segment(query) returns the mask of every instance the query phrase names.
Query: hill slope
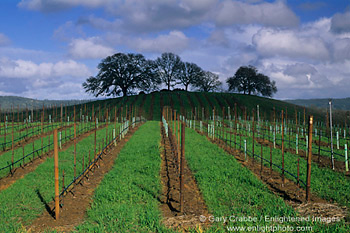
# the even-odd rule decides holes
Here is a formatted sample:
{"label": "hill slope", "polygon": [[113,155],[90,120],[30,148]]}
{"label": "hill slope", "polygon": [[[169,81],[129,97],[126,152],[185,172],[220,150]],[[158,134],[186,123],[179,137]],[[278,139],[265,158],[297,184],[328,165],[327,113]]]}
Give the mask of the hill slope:
{"label": "hill slope", "polygon": [[[95,110],[99,106],[109,106],[111,109],[115,107],[119,109],[118,113],[123,110],[128,109],[132,106],[142,107],[143,114],[147,119],[160,120],[162,106],[169,106],[189,118],[196,116],[199,120],[203,114],[206,116],[212,115],[212,111],[215,107],[216,115],[222,115],[222,111],[223,107],[226,115],[229,109],[232,117],[234,114],[235,102],[237,105],[237,109],[238,115],[244,118],[246,113],[248,118],[252,114],[252,110],[257,110],[257,105],[259,105],[260,113],[260,117],[269,120],[273,120],[273,110],[275,107],[276,117],[277,119],[283,109],[289,119],[295,121],[297,115],[298,122],[303,123],[304,121],[304,107],[289,103],[273,99],[255,96],[250,96],[241,94],[229,93],[209,93],[197,92],[175,91],[159,91],[148,94],[144,94],[125,97],[114,98],[105,100],[95,101],[88,104],[89,106],[93,103]],[[320,121],[325,121],[325,113],[314,109],[306,109],[306,116],[310,114],[314,115],[315,120]],[[335,120],[343,122],[340,117],[335,116]],[[78,109],[82,107],[77,106]]]}

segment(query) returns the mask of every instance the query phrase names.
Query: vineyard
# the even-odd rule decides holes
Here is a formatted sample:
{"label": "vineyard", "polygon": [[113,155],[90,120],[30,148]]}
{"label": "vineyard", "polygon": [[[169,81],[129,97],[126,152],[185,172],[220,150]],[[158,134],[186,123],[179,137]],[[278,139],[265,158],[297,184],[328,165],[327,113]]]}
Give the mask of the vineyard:
{"label": "vineyard", "polygon": [[332,126],[328,117],[312,110],[275,100],[238,94],[173,91],[166,91],[97,101],[71,106],[56,106],[38,109],[14,109],[0,114],[0,222],[3,232],[231,232],[349,232],[350,185],[348,157],[350,130],[348,122],[335,118]]}

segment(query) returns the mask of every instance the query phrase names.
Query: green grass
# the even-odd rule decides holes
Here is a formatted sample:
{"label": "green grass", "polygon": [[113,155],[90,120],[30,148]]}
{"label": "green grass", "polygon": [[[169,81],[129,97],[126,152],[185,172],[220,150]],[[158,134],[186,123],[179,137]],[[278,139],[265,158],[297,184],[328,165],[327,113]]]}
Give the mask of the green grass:
{"label": "green grass", "polygon": [[[280,198],[271,193],[263,183],[247,169],[243,167],[236,161],[234,157],[228,154],[220,148],[213,144],[209,143],[205,137],[198,134],[193,130],[186,128],[186,158],[199,186],[210,213],[217,217],[225,216],[228,217],[233,215],[240,217],[257,217],[258,222],[229,222],[227,226],[253,226],[258,225],[263,226],[267,225],[270,226],[274,224],[264,220],[264,216],[276,216],[278,217],[297,216],[297,213]],[[305,222],[301,222],[295,223],[287,222],[279,225],[298,227],[296,226],[312,226],[314,232],[349,232],[350,228],[342,222],[327,226],[319,223]],[[226,227],[220,222],[214,223],[209,232],[226,232]]]}
{"label": "green grass", "polygon": [[[29,225],[32,221],[45,211],[45,204],[53,201],[54,195],[54,179],[53,158],[47,158],[46,161],[39,165],[36,170],[28,174],[23,178],[18,180],[8,188],[0,192],[0,224],[2,227],[1,231],[6,232],[19,232],[25,225]],[[70,146],[66,151],[59,152],[59,169],[61,175],[63,169],[65,172],[65,180],[67,183],[73,179],[73,156],[74,146]],[[85,164],[87,164],[89,151],[93,151],[94,147],[94,134],[84,139],[77,144],[77,175],[82,171],[82,159],[84,155]],[[105,129],[97,130],[97,136],[98,142],[105,138],[106,133]],[[109,129],[109,133],[114,126],[110,124]]]}
{"label": "green grass", "polygon": [[[335,172],[328,168],[319,167],[316,163],[312,163],[311,176],[311,190],[319,196],[328,200],[333,200],[338,203],[345,206],[350,207],[350,181],[344,174]],[[290,172],[296,176],[297,172],[297,161],[300,156],[287,152],[284,153],[285,166],[285,170]],[[282,167],[282,158],[280,149],[273,149],[272,154],[272,162]],[[247,148],[251,154],[253,143],[252,137],[248,135],[249,137],[241,136],[241,143],[238,135],[236,140],[236,142],[241,144],[243,150],[243,141],[247,139]],[[300,180],[306,181],[306,173],[307,161],[304,159],[300,159]],[[269,161],[270,159],[270,148],[263,145],[263,157]],[[255,154],[260,155],[261,145],[255,142]],[[295,178],[290,175],[286,173],[286,177],[295,181]],[[281,170],[273,166],[276,171],[281,172]],[[235,137],[232,137],[233,142]],[[256,159],[260,161],[260,159]]]}
{"label": "green grass", "polygon": [[[228,217],[232,215],[239,216],[245,216],[258,217],[266,215],[275,216],[294,216],[295,214],[292,208],[284,204],[283,200],[273,195],[248,169],[244,168],[232,157],[216,146],[210,143],[205,137],[198,134],[190,129],[186,129],[186,141],[185,148],[186,158],[198,184],[211,214],[218,217],[223,216]],[[225,226],[221,223],[215,223],[210,231],[225,232]],[[237,225],[246,226],[254,224],[246,222]],[[231,222],[228,226],[234,226]],[[265,223],[263,220],[261,223]]]}
{"label": "green grass", "polygon": [[77,227],[77,231],[82,232],[166,232],[170,231],[163,227],[160,222],[160,218],[161,214],[158,208],[159,203],[157,199],[161,191],[160,176],[159,172],[161,160],[159,154],[160,131],[159,126],[159,122],[147,122],[136,131],[132,138],[126,144],[119,154],[114,167],[104,178],[95,192],[91,208],[87,212],[87,219],[83,224]]}

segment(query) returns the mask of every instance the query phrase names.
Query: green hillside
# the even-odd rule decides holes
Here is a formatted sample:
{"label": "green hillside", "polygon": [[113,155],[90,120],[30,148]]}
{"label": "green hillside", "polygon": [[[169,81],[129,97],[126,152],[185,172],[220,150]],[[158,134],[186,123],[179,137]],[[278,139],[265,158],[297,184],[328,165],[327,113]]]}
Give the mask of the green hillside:
{"label": "green hillside", "polygon": [[[256,96],[252,96],[232,93],[211,93],[197,92],[175,91],[158,91],[148,94],[143,94],[124,97],[113,98],[105,100],[94,101],[86,104],[90,110],[93,103],[95,111],[99,106],[104,108],[109,106],[110,112],[110,117],[114,116],[114,111],[117,111],[119,116],[120,111],[130,110],[132,105],[142,109],[144,115],[147,119],[160,120],[162,106],[169,106],[189,118],[196,116],[199,120],[204,112],[205,118],[212,114],[212,109],[215,109],[217,115],[222,115],[223,107],[226,115],[230,106],[230,116],[234,115],[235,102],[237,106],[238,115],[244,118],[246,113],[248,119],[251,115],[253,109],[257,111],[257,105],[259,105],[261,119],[273,120],[273,110],[275,107],[276,118],[280,117],[280,114],[283,109],[289,119],[295,121],[297,114],[298,122],[303,123],[304,119],[304,107],[278,100]],[[310,114],[314,115],[315,121],[325,121],[325,113],[314,109],[305,108],[306,118]],[[343,123],[343,116],[339,115],[333,120]],[[78,105],[77,109],[81,108],[82,105]],[[117,110],[113,110],[115,107]]]}
{"label": "green hillside", "polygon": [[[217,116],[221,116],[223,108],[227,117],[229,110],[231,116],[234,116],[234,109],[236,104],[238,116],[242,118],[250,118],[253,110],[257,111],[257,105],[259,105],[260,119],[273,120],[273,112],[274,108],[276,119],[280,121],[281,111],[283,110],[288,119],[295,122],[296,116],[299,123],[304,124],[304,107],[273,99],[256,96],[231,93],[211,93],[197,92],[175,91],[157,91],[149,94],[144,94],[100,100],[75,105],[76,113],[76,119],[80,119],[83,116],[96,116],[102,121],[106,115],[106,109],[108,109],[108,114],[110,118],[119,117],[123,113],[131,114],[132,110],[142,111],[142,115],[150,120],[160,120],[162,106],[169,106],[182,115],[184,115],[189,119],[197,118],[201,120],[203,113],[205,117],[212,116],[214,107]],[[326,112],[315,108],[305,108],[306,122],[308,115],[313,115],[316,121],[326,122]],[[49,115],[55,120],[60,119],[60,105],[56,104],[57,108],[49,108],[45,110],[45,120],[49,120]],[[333,117],[335,123],[344,124],[345,112],[335,111]],[[74,116],[73,112],[74,106],[63,107],[63,117],[68,117],[72,120]],[[40,119],[41,113],[41,109],[32,113],[34,120]],[[28,112],[21,114],[27,116]],[[18,117],[19,116],[15,116],[15,121]]]}

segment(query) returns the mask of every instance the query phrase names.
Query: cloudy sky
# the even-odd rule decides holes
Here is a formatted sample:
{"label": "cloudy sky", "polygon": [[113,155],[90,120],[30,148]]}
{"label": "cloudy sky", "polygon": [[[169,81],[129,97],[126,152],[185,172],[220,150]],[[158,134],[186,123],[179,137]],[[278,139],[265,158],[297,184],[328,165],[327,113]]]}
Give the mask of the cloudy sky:
{"label": "cloudy sky", "polygon": [[259,0],[19,0],[1,0],[0,5],[0,95],[14,95],[40,99],[84,99],[93,97],[85,93],[81,85],[89,76],[97,74],[97,65],[102,58],[118,52],[129,53],[141,53],[152,60],[164,52],[173,52],[179,55],[183,61],[195,62],[204,69],[217,73],[224,84],[223,88],[227,88],[225,82],[241,65],[252,65],[275,81],[279,90],[275,97],[279,99],[345,97],[350,97],[350,0],[312,0],[308,1],[292,0],[265,1]]}

